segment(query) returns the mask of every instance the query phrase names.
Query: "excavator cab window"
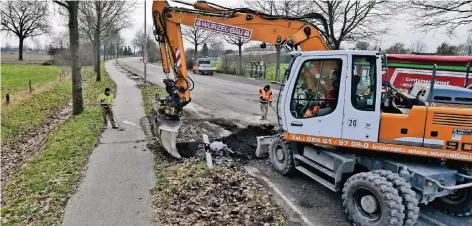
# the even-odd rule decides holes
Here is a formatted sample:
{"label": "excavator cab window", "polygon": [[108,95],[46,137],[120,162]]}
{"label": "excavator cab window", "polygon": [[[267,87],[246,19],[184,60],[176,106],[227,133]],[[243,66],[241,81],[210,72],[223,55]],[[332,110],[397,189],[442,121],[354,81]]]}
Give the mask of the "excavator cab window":
{"label": "excavator cab window", "polygon": [[299,72],[291,102],[291,109],[292,115],[296,118],[304,118],[317,117],[330,114],[332,112],[336,109],[339,92],[340,80],[340,70],[342,67],[342,61],[338,59],[316,59],[314,60],[309,60],[304,62]]}
{"label": "excavator cab window", "polygon": [[376,85],[377,74],[376,73],[376,56],[353,56],[352,75],[351,100],[353,107],[359,110],[364,111],[375,111]]}

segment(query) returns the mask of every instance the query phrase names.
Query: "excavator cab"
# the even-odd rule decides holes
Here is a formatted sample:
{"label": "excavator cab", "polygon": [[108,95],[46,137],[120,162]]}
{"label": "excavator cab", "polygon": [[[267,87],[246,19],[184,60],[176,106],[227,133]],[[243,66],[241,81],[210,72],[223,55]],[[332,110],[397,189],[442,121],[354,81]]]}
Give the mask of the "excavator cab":
{"label": "excavator cab", "polygon": [[[290,69],[291,73],[287,81],[283,92],[281,110],[283,112],[284,130],[290,133],[306,136],[318,136],[345,139],[363,140],[377,142],[380,118],[381,84],[381,57],[374,51],[311,51],[301,53],[297,56]],[[302,90],[298,87],[307,87]]]}

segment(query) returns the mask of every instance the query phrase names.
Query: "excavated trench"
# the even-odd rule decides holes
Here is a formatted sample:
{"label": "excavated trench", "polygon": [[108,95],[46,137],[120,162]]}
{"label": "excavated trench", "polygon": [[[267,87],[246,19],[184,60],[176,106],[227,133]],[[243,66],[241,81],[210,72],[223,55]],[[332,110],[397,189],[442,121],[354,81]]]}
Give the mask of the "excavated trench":
{"label": "excavated trench", "polygon": [[[222,118],[198,119],[193,119],[189,113],[186,113],[183,119],[183,123],[180,129],[178,138],[177,148],[182,157],[187,158],[196,156],[198,152],[203,150],[203,134],[209,135],[210,143],[214,141],[220,141],[227,145],[228,148],[236,154],[236,157],[246,159],[251,159],[255,157],[255,152],[257,145],[256,136],[262,136],[275,135],[276,133],[274,126],[269,124],[253,125],[249,125],[246,127],[241,127],[230,120]],[[222,132],[224,134],[230,134],[221,136]]]}
{"label": "excavated trench", "polygon": [[[245,127],[240,126],[240,122],[217,117],[207,117],[203,118],[197,117],[191,113],[185,111],[182,120],[183,122],[180,128],[176,146],[181,156],[184,158],[198,157],[198,154],[204,153],[203,140],[203,134],[207,134],[210,139],[210,143],[216,141],[220,141],[227,145],[228,148],[235,153],[235,157],[245,160],[254,158],[257,145],[257,136],[262,136],[275,135],[276,131],[273,125],[269,124],[253,125],[248,125]],[[142,79],[131,74],[122,69],[122,72],[126,74],[129,78],[142,81]]]}

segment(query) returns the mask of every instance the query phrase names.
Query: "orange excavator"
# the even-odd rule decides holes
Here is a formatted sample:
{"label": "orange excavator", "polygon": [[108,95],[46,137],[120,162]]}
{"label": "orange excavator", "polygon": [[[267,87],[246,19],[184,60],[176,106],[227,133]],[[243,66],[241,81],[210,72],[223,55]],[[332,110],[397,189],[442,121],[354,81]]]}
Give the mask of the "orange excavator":
{"label": "orange excavator", "polygon": [[383,226],[414,225],[419,215],[418,203],[430,204],[452,215],[467,216],[472,215],[472,89],[435,84],[435,68],[430,85],[416,84],[406,93],[400,92],[389,83],[382,83],[383,55],[375,51],[341,50],[329,50],[329,36],[326,21],[321,15],[316,13],[295,17],[269,15],[246,8],[229,8],[202,1],[192,4],[175,1],[193,8],[173,7],[166,1],[154,1],[152,11],[156,39],[160,45],[167,96],[157,98],[160,105],[153,118],[154,131],[166,150],[176,158],[181,158],[175,145],[181,123],[180,119],[184,107],[191,101],[190,92],[195,87],[188,75],[181,29],[181,24],[223,34],[262,42],[261,47],[266,43],[282,45],[289,49],[292,59],[284,77],[284,84],[277,100],[277,115],[282,134],[263,138],[269,144],[265,151],[268,155],[274,169],[282,175],[288,175],[295,170],[305,174],[333,191],[342,191],[343,204],[349,217],[355,225]]}

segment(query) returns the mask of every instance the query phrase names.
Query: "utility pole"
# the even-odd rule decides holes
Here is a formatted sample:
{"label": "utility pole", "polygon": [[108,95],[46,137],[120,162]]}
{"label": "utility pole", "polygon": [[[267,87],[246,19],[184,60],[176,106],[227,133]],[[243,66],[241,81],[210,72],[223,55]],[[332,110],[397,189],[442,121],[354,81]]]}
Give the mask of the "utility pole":
{"label": "utility pole", "polygon": [[144,0],[144,38],[145,36],[144,41],[143,55],[144,71],[144,81],[146,85],[146,80],[147,72],[146,68],[147,54],[147,37],[146,20],[146,10],[147,12],[146,5],[146,0]]}

